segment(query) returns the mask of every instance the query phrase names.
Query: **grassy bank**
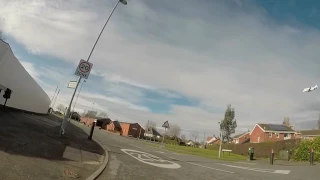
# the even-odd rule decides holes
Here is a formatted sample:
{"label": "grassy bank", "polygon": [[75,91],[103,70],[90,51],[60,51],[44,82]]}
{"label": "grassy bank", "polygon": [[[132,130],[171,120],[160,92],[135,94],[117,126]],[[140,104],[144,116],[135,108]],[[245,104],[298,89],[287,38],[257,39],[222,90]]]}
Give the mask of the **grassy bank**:
{"label": "grassy bank", "polygon": [[[219,159],[218,156],[219,151],[215,150],[211,150],[199,148],[195,148],[186,146],[172,145],[166,144],[165,147],[166,150],[174,152],[183,154],[187,154],[199,156],[208,158],[213,159]],[[246,158],[247,157],[231,153],[225,152],[224,155],[222,152],[221,155],[221,160],[234,161],[241,160],[245,160]],[[147,145],[153,147],[160,147],[160,144],[146,143]]]}

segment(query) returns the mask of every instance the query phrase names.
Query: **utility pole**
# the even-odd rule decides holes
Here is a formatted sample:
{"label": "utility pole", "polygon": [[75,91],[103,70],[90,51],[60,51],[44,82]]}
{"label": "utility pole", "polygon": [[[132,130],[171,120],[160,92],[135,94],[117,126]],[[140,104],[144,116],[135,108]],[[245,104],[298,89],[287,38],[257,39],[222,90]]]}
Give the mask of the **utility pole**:
{"label": "utility pole", "polygon": [[140,130],[138,138],[139,140],[141,137],[141,131],[142,127],[140,127]]}
{"label": "utility pole", "polygon": [[220,126],[220,140],[219,153],[219,159],[221,157],[221,153],[222,139],[222,135],[221,126],[221,122],[218,122]]}
{"label": "utility pole", "polygon": [[55,91],[51,101],[50,106],[50,108],[52,104],[56,93],[58,88],[58,85]]}
{"label": "utility pole", "polygon": [[59,89],[57,94],[54,100],[54,102],[52,106],[53,109],[56,102],[57,97],[58,97],[60,90],[61,89]]}
{"label": "utility pole", "polygon": [[80,93],[83,85],[86,81],[85,79],[82,83],[79,91],[76,99],[74,104],[72,112],[74,112],[75,107]]}
{"label": "utility pole", "polygon": [[204,138],[203,145],[205,145],[206,139],[205,140],[206,132],[204,132]]}

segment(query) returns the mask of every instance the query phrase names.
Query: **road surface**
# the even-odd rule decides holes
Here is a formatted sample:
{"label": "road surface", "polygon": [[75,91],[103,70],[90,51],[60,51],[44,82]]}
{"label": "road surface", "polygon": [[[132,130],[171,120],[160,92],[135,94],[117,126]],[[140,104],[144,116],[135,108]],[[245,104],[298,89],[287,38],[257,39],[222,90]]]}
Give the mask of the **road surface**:
{"label": "road surface", "polygon": [[[93,137],[100,142],[109,153],[109,161],[108,165],[102,174],[97,178],[100,180],[133,180],[131,179],[147,180],[151,179],[158,180],[167,180],[171,179],[178,180],[194,179],[195,180],[206,180],[210,179],[219,180],[275,180],[318,180],[320,176],[319,166],[297,165],[272,165],[250,161],[228,162],[220,161],[189,155],[175,153],[159,148],[150,147],[143,141],[131,138],[123,137],[116,135],[110,134],[102,130],[95,129]],[[84,130],[89,131],[88,127],[80,125]]]}

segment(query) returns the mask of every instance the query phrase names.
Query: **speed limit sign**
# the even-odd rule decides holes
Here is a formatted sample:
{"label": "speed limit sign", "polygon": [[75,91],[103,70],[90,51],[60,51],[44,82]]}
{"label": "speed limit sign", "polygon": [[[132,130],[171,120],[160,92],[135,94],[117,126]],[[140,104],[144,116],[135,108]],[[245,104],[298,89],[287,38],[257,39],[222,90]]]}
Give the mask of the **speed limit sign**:
{"label": "speed limit sign", "polygon": [[75,73],[75,75],[82,77],[80,78],[88,79],[90,72],[92,68],[93,64],[82,59],[81,59]]}

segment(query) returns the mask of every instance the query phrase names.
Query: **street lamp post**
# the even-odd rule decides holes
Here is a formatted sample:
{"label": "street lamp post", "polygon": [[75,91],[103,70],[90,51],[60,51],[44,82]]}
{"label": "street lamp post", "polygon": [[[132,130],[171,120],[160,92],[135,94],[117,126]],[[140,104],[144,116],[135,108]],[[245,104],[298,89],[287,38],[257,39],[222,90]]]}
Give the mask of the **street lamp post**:
{"label": "street lamp post", "polygon": [[218,122],[220,126],[220,140],[219,153],[219,159],[221,157],[221,153],[222,139],[222,135],[221,126],[221,122]]}
{"label": "street lamp post", "polygon": [[85,81],[86,83],[86,80],[85,80],[84,79],[83,83],[82,83],[80,88],[76,99],[74,104],[72,112],[74,112],[75,107],[80,93],[83,85]]}
{"label": "street lamp post", "polygon": [[58,89],[58,85],[57,87],[52,98],[50,105],[51,108],[53,106],[51,106],[53,103],[53,101],[56,93]]}
{"label": "street lamp post", "polygon": [[[70,115],[70,111],[73,100],[78,87],[80,82],[82,78],[80,76],[79,79],[75,88],[71,99],[69,105],[67,112],[61,124],[60,132],[59,135],[63,135],[65,132],[65,130],[66,124]],[[109,16],[102,29],[96,41],[95,42],[93,47],[87,59],[87,62],[89,62],[89,61],[99,39],[100,39],[101,35],[103,32],[113,13],[120,2],[125,5],[127,5],[127,1],[125,0],[118,0],[112,11]]]}
{"label": "street lamp post", "polygon": [[55,104],[60,91],[60,89],[59,89],[57,94],[52,105],[53,110],[54,108]]}

